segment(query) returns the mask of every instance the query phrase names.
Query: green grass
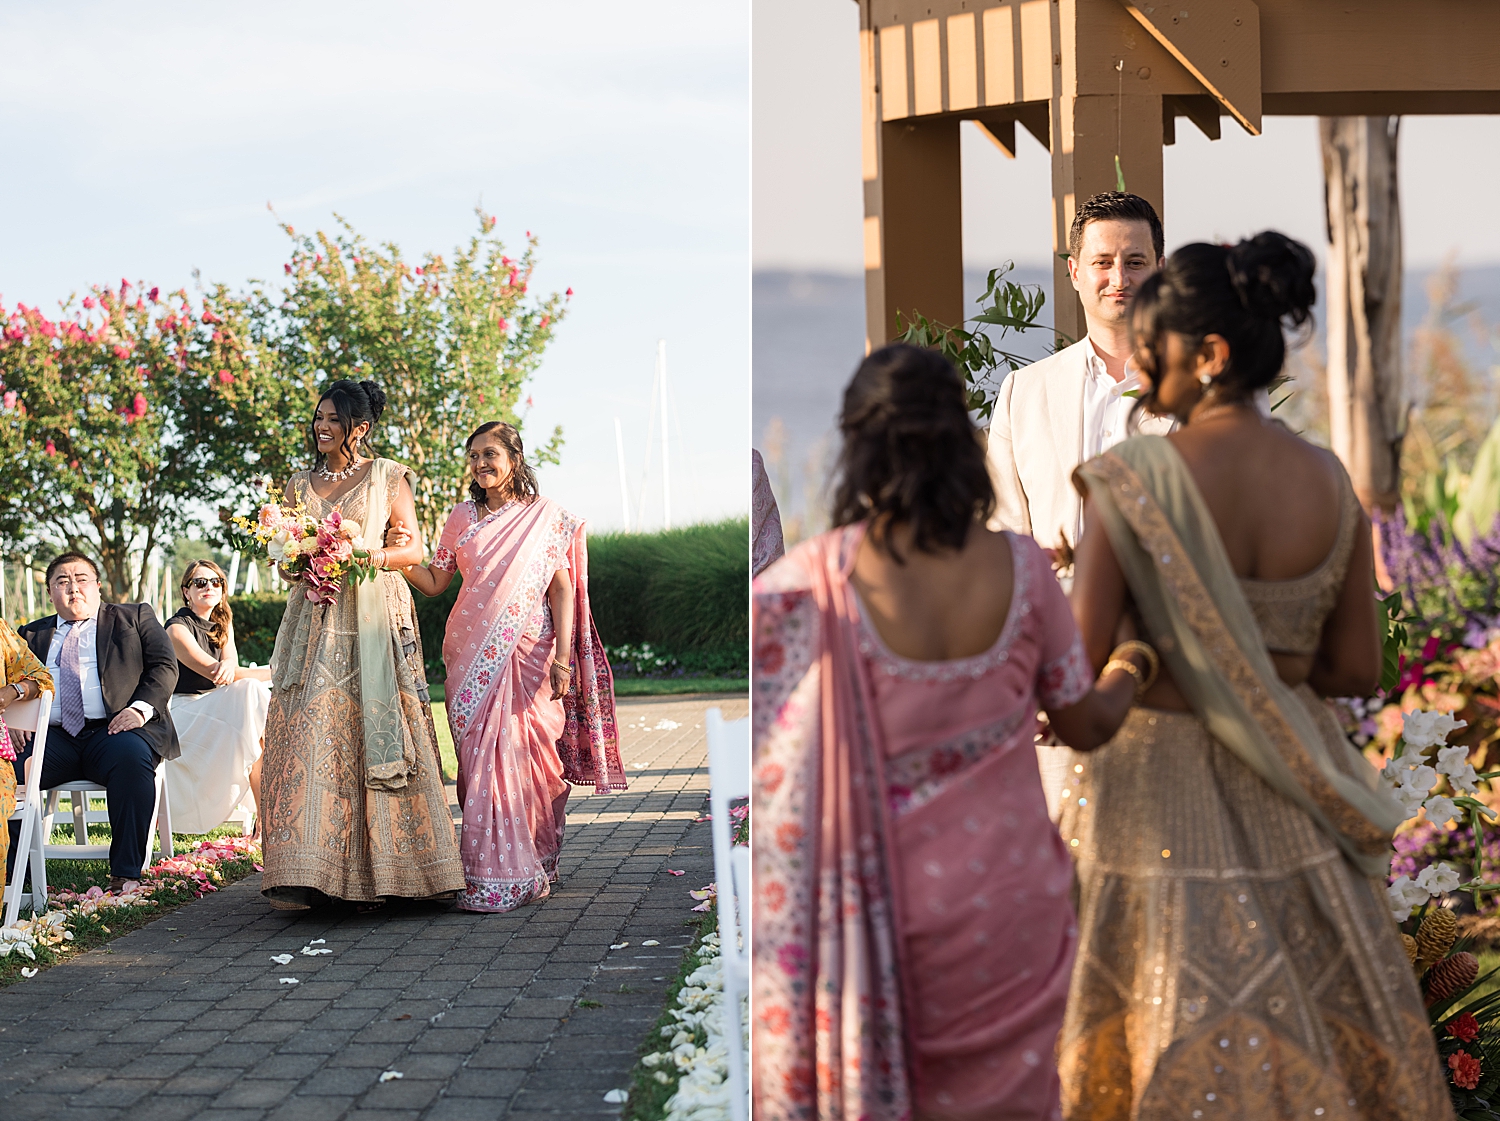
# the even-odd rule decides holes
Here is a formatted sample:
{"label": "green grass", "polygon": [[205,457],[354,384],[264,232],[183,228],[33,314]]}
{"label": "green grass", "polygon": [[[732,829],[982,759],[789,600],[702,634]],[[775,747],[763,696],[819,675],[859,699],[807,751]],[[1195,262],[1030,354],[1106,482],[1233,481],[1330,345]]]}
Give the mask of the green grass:
{"label": "green grass", "polygon": [[[446,705],[436,698],[432,706],[433,716],[445,783],[456,781],[458,770],[456,750],[446,714]],[[440,687],[433,692],[441,693]]]}
{"label": "green grass", "polygon": [[748,678],[628,678],[615,681],[615,692],[618,697],[661,696],[720,692],[747,693],[749,686]]}

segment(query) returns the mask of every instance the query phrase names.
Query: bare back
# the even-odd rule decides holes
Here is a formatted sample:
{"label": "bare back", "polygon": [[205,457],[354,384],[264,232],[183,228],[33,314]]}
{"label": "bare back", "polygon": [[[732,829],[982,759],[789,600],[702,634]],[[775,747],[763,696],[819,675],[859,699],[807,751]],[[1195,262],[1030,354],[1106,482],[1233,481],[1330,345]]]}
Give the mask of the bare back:
{"label": "bare back", "polygon": [[[1373,553],[1368,519],[1357,508],[1348,516],[1342,468],[1332,454],[1301,439],[1279,424],[1239,410],[1185,427],[1168,437],[1187,465],[1215,523],[1234,572],[1247,584],[1254,582],[1266,588],[1303,579],[1336,558],[1341,564],[1331,602],[1316,622],[1322,632],[1302,650],[1270,650],[1279,675],[1289,686],[1309,683],[1322,695],[1364,695],[1372,690],[1379,675],[1380,645],[1374,608]],[[1107,648],[1107,631],[1126,604],[1124,578],[1099,526],[1090,542],[1080,542],[1074,606],[1092,658]],[[1165,672],[1142,701],[1150,707],[1186,710],[1187,704]]]}
{"label": "bare back", "polygon": [[906,658],[923,661],[944,661],[974,656],[990,649],[998,639],[1010,609],[1014,580],[1013,555],[1003,533],[994,532],[975,522],[961,551],[919,552],[910,545],[910,534],[898,526],[893,537],[905,563],[899,563],[867,533],[860,543],[851,579],[878,634],[892,652]]}

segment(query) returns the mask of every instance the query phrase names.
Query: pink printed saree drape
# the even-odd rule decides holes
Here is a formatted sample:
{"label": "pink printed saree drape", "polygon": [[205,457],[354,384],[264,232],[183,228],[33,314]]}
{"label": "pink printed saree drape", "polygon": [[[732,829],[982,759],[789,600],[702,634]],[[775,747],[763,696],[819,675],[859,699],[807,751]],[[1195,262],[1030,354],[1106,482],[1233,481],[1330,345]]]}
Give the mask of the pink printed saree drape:
{"label": "pink printed saree drape", "polygon": [[[588,606],[585,525],[549,499],[539,498],[529,503],[512,502],[493,514],[482,514],[473,502],[462,502],[450,515],[434,558],[433,567],[461,573],[463,584],[448,621],[443,650],[447,675],[447,711],[459,761],[458,793],[463,815],[461,850],[466,884],[458,906],[471,911],[507,911],[547,896],[557,877],[569,784],[593,783],[600,794],[627,788],[618,749],[612,676]],[[570,663],[573,671],[567,697],[552,701],[549,668],[556,638],[546,592],[556,571],[569,570],[574,594],[574,624],[571,648],[557,657]]]}
{"label": "pink printed saree drape", "polygon": [[1075,937],[1068,853],[1048,819],[1033,747],[1038,704],[1065,706],[1086,693],[1093,680],[1067,604],[1039,549],[1028,539],[1010,536],[1016,574],[1010,614],[996,643],[982,655],[950,661],[917,662],[892,654],[866,619],[848,578],[864,527],[853,526],[814,538],[768,569],[754,584],[753,814],[755,822],[753,1026],[755,1116],[770,1121],[1055,1118],[1060,1100],[1052,1050],[1062,1018]]}

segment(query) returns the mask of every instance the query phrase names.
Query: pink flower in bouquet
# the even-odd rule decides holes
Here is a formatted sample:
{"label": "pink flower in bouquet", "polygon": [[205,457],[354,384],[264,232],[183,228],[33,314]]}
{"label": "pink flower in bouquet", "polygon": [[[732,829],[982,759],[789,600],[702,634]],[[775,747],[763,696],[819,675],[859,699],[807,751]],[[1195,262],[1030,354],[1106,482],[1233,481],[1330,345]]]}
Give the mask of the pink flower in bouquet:
{"label": "pink flower in bouquet", "polygon": [[259,525],[264,528],[270,529],[277,526],[281,519],[281,512],[279,506],[273,503],[268,503],[261,506],[257,518]]}
{"label": "pink flower in bouquet", "polygon": [[341,564],[348,562],[353,556],[353,544],[347,537],[337,536],[325,544],[320,541],[322,555],[329,557]]}
{"label": "pink flower in bouquet", "polygon": [[324,550],[312,555],[309,564],[309,573],[322,581],[335,585],[342,574],[342,564],[340,560]]}

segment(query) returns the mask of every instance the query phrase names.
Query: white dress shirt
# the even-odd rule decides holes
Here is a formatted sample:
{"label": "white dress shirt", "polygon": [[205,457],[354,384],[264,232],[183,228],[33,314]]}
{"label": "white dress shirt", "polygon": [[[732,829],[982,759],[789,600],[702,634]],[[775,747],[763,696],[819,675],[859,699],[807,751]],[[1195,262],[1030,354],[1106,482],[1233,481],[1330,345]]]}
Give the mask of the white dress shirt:
{"label": "white dress shirt", "polygon": [[[45,663],[55,682],[60,682],[60,653],[64,639],[74,626],[80,627],[78,651],[84,718],[97,720],[109,716],[104,702],[98,668],[97,645],[97,616],[77,623],[58,620]],[[128,706],[139,710],[148,722],[154,717],[154,707],[146,702],[137,700]],[[53,726],[61,726],[61,706],[54,703],[49,723]]]}
{"label": "white dress shirt", "polygon": [[[1139,373],[1128,359],[1123,379],[1117,382],[1110,375],[1093,342],[1089,339],[1089,344],[1085,349],[1085,373],[1082,398],[1081,462],[1087,462],[1121,442],[1130,434],[1127,430],[1130,416],[1144,387]],[[1080,508],[1074,541],[1082,531],[1082,512]]]}

